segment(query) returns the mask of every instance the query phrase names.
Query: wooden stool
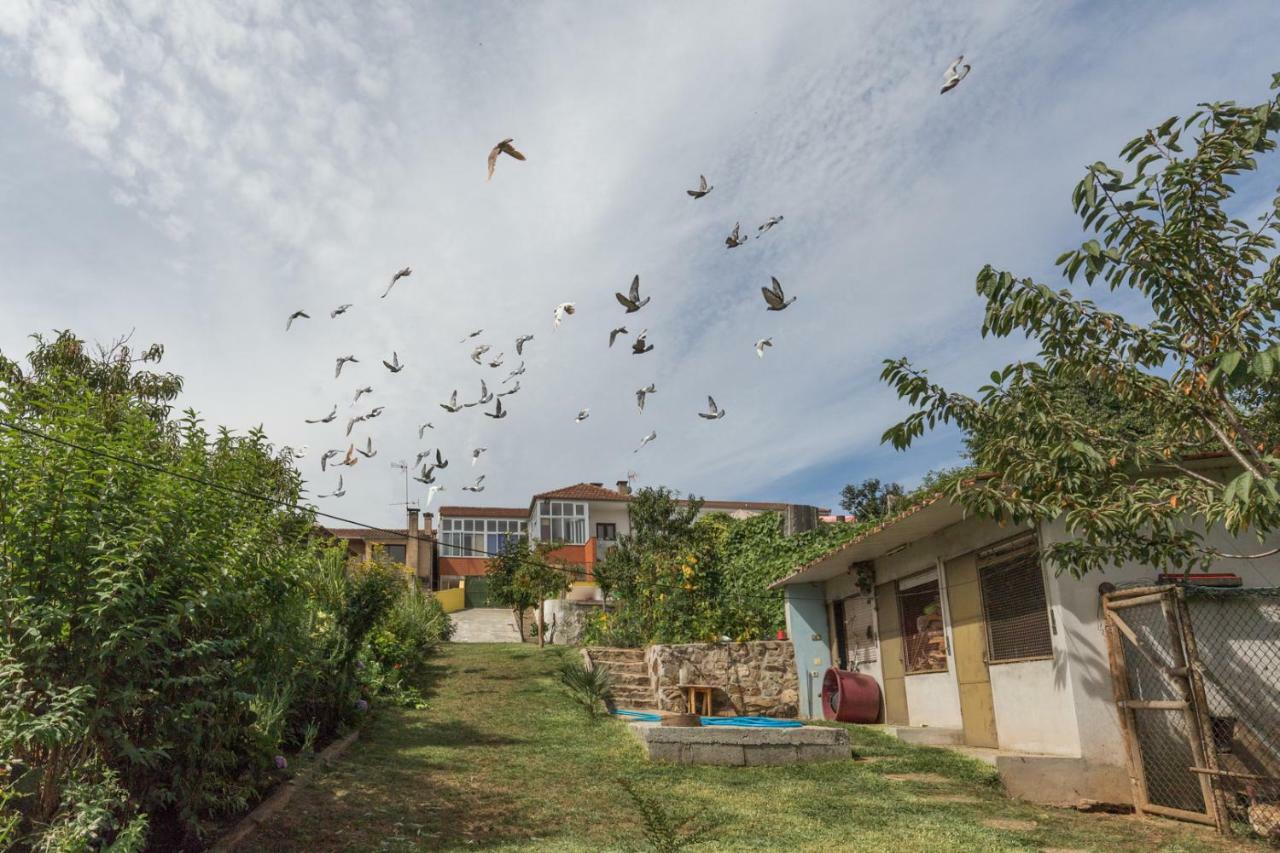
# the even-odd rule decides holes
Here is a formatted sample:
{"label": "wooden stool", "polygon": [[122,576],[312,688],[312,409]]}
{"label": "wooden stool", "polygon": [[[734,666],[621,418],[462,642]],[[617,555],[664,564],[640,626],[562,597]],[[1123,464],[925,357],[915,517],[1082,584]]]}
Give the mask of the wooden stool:
{"label": "wooden stool", "polygon": [[685,692],[686,704],[689,713],[711,716],[713,715],[713,692],[715,688],[711,685],[693,684],[683,684],[677,686]]}

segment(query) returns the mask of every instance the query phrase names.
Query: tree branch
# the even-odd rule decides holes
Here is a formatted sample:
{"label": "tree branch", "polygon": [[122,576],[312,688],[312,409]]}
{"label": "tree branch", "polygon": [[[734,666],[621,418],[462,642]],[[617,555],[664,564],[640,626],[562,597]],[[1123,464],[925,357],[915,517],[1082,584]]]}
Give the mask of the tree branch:
{"label": "tree branch", "polygon": [[1248,459],[1241,454],[1235,444],[1226,434],[1222,427],[1207,416],[1203,416],[1203,420],[1227,451],[1257,480],[1263,480],[1267,477]]}

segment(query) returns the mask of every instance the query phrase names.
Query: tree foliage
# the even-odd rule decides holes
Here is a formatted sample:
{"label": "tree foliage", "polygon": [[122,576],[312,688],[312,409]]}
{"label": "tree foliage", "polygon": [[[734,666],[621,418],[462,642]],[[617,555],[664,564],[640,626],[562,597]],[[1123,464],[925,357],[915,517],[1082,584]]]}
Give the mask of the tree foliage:
{"label": "tree foliage", "polygon": [[895,482],[883,482],[877,478],[868,478],[857,484],[846,484],[841,491],[840,506],[848,512],[853,514],[859,521],[878,521],[888,515],[895,500],[901,498],[904,493],[903,487]]}
{"label": "tree foliage", "polygon": [[[1203,530],[1219,524],[1233,534],[1267,535],[1280,520],[1276,386],[1280,372],[1280,339],[1274,318],[1280,303],[1280,265],[1275,250],[1280,195],[1256,210],[1235,193],[1258,168],[1259,156],[1273,150],[1280,125],[1280,98],[1250,106],[1230,102],[1202,104],[1186,118],[1171,118],[1122,147],[1126,170],[1098,162],[1088,167],[1071,200],[1090,238],[1056,259],[1067,281],[1127,291],[1145,303],[1128,318],[1078,295],[988,265],[977,275],[977,290],[987,303],[981,334],[1003,337],[1021,333],[1039,344],[1039,357],[997,369],[975,398],[947,390],[904,359],[887,361],[882,377],[917,409],[884,436],[900,450],[938,423],[955,423],[970,436],[974,464],[995,476],[952,490],[971,510],[1016,521],[1062,517],[1075,536],[1049,553],[1060,567],[1079,573],[1132,560],[1169,568],[1203,567],[1228,556],[1204,541]],[[1224,455],[1236,469],[1226,478],[1203,468],[1204,454]]]}
{"label": "tree foliage", "polygon": [[571,581],[570,571],[555,558],[553,553],[561,543],[545,542],[531,543],[523,537],[509,537],[497,557],[490,560],[486,573],[489,600],[512,608],[522,640],[525,636],[524,616],[527,610],[536,608],[539,646],[543,645],[545,637],[541,606],[544,601],[557,597],[569,588]]}

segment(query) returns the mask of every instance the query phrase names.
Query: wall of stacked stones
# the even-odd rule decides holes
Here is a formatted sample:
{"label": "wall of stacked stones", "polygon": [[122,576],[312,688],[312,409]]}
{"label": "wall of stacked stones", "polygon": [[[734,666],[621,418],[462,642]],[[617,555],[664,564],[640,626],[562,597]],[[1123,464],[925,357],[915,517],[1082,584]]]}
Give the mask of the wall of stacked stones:
{"label": "wall of stacked stones", "polygon": [[707,643],[649,646],[646,651],[645,662],[660,710],[682,713],[685,709],[685,696],[680,687],[682,666],[688,683],[714,686],[713,701],[715,714],[755,715],[778,717],[795,717],[798,713],[798,683],[793,660],[793,650],[791,641],[760,641],[741,643]]}

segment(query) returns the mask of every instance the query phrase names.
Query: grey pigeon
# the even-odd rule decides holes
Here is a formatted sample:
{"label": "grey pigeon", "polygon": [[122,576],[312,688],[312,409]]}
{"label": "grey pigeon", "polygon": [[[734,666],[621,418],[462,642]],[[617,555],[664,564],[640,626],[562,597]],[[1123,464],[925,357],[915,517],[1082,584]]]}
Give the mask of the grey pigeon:
{"label": "grey pigeon", "polygon": [[474,484],[470,486],[464,486],[462,490],[478,493],[484,490],[483,482],[485,479],[485,475],[480,475],[476,480]]}
{"label": "grey pigeon", "polygon": [[[502,419],[507,416],[507,412],[503,407],[501,399],[495,399],[495,411],[492,413],[484,412],[485,416],[495,419]],[[500,398],[501,394],[497,396]]]}
{"label": "grey pigeon", "polygon": [[726,247],[730,249],[735,248],[744,244],[747,238],[740,236],[740,223],[735,223],[734,229],[725,241]]}
{"label": "grey pigeon", "polygon": [[430,485],[435,482],[434,471],[434,466],[429,467],[423,464],[420,474],[413,477],[413,479],[426,485]]}
{"label": "grey pigeon", "polygon": [[491,368],[497,368],[501,366],[503,362],[505,353],[500,353],[494,360],[489,362],[488,365]]}
{"label": "grey pigeon", "polygon": [[783,310],[793,303],[797,298],[793,296],[790,300],[785,299],[785,294],[779,281],[775,277],[771,277],[772,287],[761,287],[762,293],[770,311],[779,311]]}
{"label": "grey pigeon", "polygon": [[311,424],[320,423],[331,423],[336,417],[337,406],[335,405],[329,414],[319,419],[305,419],[305,423]]}
{"label": "grey pigeon", "polygon": [[611,330],[609,336],[609,345],[611,348],[614,344],[616,337],[622,334],[630,334],[624,325],[623,327],[618,327]]}
{"label": "grey pigeon", "polygon": [[478,365],[482,363],[481,357],[492,348],[488,345],[480,345],[473,350],[470,357]]}
{"label": "grey pigeon", "polygon": [[481,455],[486,452],[488,448],[483,447],[479,448],[473,449],[472,454],[472,459],[471,463],[473,467],[478,461]]}
{"label": "grey pigeon", "polygon": [[639,294],[640,280],[637,274],[633,279],[630,286],[628,296],[621,293],[615,293],[615,296],[619,303],[624,306],[628,314],[636,312],[642,308],[650,301],[650,297],[646,297],[641,301]]}
{"label": "grey pigeon", "polygon": [[944,94],[953,89],[966,77],[971,69],[969,64],[961,65],[964,58],[963,53],[950,65],[944,74],[944,84],[941,89],[940,94]]}
{"label": "grey pigeon", "polygon": [[348,303],[339,306],[330,313],[331,320],[347,312],[352,306],[352,304]]}
{"label": "grey pigeon", "polygon": [[500,154],[505,154],[518,160],[524,161],[527,158],[510,144],[515,140],[512,138],[507,138],[496,144],[491,150],[488,156],[488,174],[487,181],[491,179],[495,170],[496,162]]}
{"label": "grey pigeon", "polygon": [[320,494],[316,496],[322,498],[337,497],[342,497],[345,493],[342,475],[339,475],[339,482],[337,487],[333,492],[326,494]]}
{"label": "grey pigeon", "polygon": [[386,407],[374,407],[370,412],[366,414],[365,419],[370,420],[379,417]]}
{"label": "grey pigeon", "polygon": [[709,408],[707,413],[698,412],[698,416],[703,419],[712,420],[722,419],[725,415],[726,411],[718,407],[713,397],[708,396],[708,404]]}
{"label": "grey pigeon", "polygon": [[457,403],[458,392],[455,389],[452,393],[448,403],[441,403],[440,406],[448,412],[453,413],[460,411],[461,407]]}
{"label": "grey pigeon", "polygon": [[492,401],[494,396],[492,392],[487,389],[487,385],[483,379],[481,381],[481,395],[477,402],[480,405],[485,405]]}
{"label": "grey pigeon", "polygon": [[371,458],[377,455],[377,451],[373,449],[372,441],[372,437],[367,437],[366,449],[362,450],[357,448],[357,452],[366,458]]}
{"label": "grey pigeon", "polygon": [[528,335],[522,335],[517,338],[515,342],[515,349],[518,355],[523,355],[523,345],[527,342],[534,340],[534,335],[530,334]]}
{"label": "grey pigeon", "polygon": [[290,330],[291,327],[294,320],[299,318],[310,319],[310,315],[301,310],[299,310],[289,315],[286,326],[286,331]]}
{"label": "grey pigeon", "polygon": [[433,423],[427,422],[419,426],[418,431],[419,441],[423,438],[426,429],[434,429]]}
{"label": "grey pigeon", "polygon": [[644,437],[638,447],[632,453],[637,453],[638,451],[657,438],[657,432],[654,430]]}
{"label": "grey pigeon", "polygon": [[632,346],[633,354],[644,354],[654,349],[653,345],[646,345],[647,328],[637,336]]}
{"label": "grey pigeon", "polygon": [[352,403],[358,402],[361,397],[365,394],[374,392],[372,386],[365,386],[357,389]]}
{"label": "grey pigeon", "polygon": [[352,355],[340,357],[336,360],[335,378],[339,377],[346,363],[358,363],[358,359]]}
{"label": "grey pigeon", "polygon": [[349,419],[345,432],[346,436],[350,436],[355,424],[362,422],[367,420],[367,416],[362,415],[360,416],[355,416]]}
{"label": "grey pigeon", "polygon": [[343,452],[339,449],[329,449],[321,456],[320,461],[322,472],[326,470],[326,467],[329,461]]}
{"label": "grey pigeon", "polygon": [[497,393],[497,397],[502,398],[500,397],[506,396],[513,395],[520,390],[520,384],[518,380],[513,387],[504,392]]}
{"label": "grey pigeon", "polygon": [[708,194],[714,187],[709,185],[705,177],[700,174],[699,186],[697,190],[686,190],[688,195],[695,199],[701,198]]}
{"label": "grey pigeon", "polygon": [[504,384],[512,379],[522,375],[525,373],[525,365],[523,361],[519,364],[519,367],[511,371],[507,377],[503,381]]}
{"label": "grey pigeon", "polygon": [[645,406],[646,398],[648,394],[656,393],[656,385],[652,383],[646,387],[638,389],[635,393],[636,398],[639,409],[643,411]]}
{"label": "grey pigeon", "polygon": [[437,448],[435,455],[436,461],[435,465],[432,467],[443,469],[448,468],[449,462],[442,457],[441,451]]}
{"label": "grey pigeon", "polygon": [[412,272],[411,268],[406,266],[393,275],[387,288],[381,296],[380,298],[385,298],[391,291],[391,290],[400,279],[410,276]]}
{"label": "grey pigeon", "polygon": [[781,215],[771,217],[758,227],[757,240],[760,235],[768,231],[773,227],[781,222],[785,218]]}
{"label": "grey pigeon", "polygon": [[468,339],[472,339],[478,336],[483,333],[484,329],[478,329],[466,335],[466,336],[458,342],[460,343],[465,343]]}
{"label": "grey pigeon", "polygon": [[580,410],[575,418],[575,423],[579,423],[585,420],[589,417],[590,413],[589,408],[585,408]]}
{"label": "grey pigeon", "polygon": [[418,452],[415,458],[414,467],[422,466],[425,459],[429,459],[433,452],[429,449],[427,450]]}
{"label": "grey pigeon", "polygon": [[392,373],[398,373],[404,369],[404,365],[399,361],[397,352],[393,351],[393,358],[391,362],[384,360],[382,362],[387,369]]}

